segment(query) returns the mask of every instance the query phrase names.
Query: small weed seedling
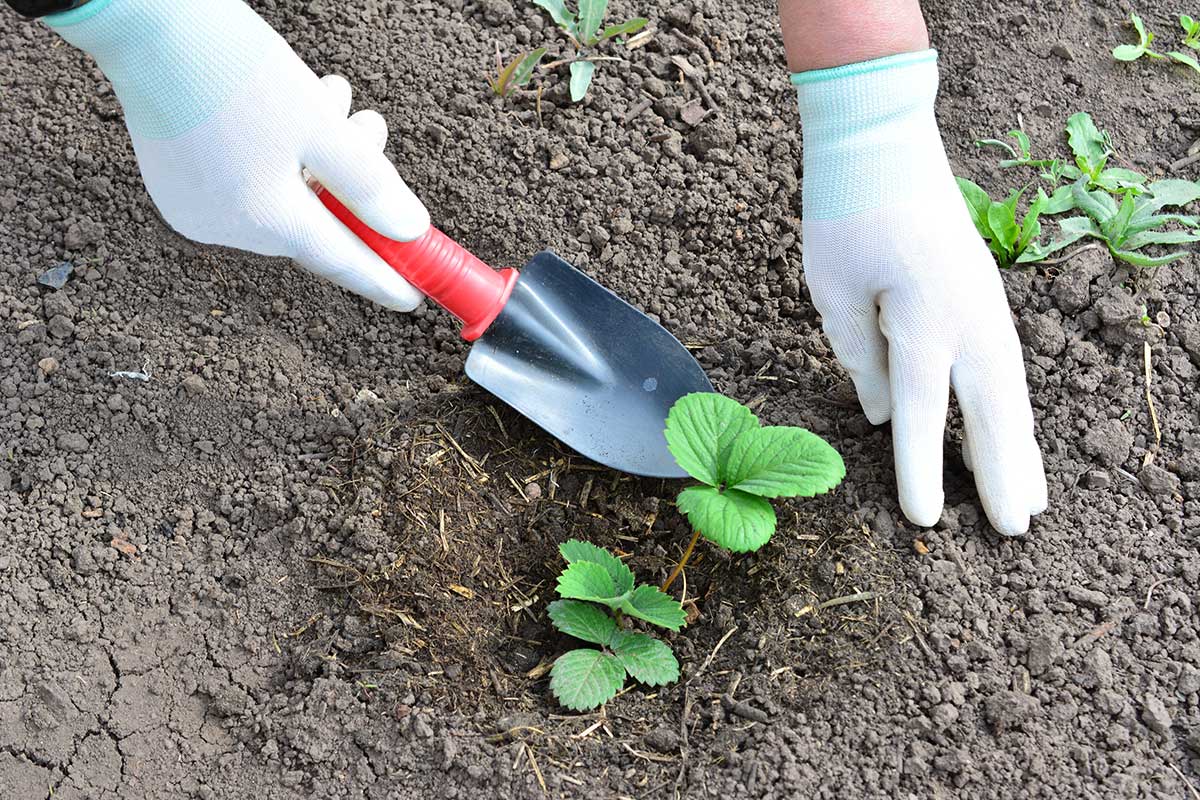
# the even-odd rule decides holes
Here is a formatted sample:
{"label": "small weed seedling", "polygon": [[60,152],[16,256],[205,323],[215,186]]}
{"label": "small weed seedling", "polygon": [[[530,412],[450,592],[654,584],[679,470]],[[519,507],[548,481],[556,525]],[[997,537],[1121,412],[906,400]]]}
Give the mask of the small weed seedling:
{"label": "small weed seedling", "polygon": [[[1175,179],[1167,179],[1150,183],[1142,194],[1125,193],[1119,201],[1111,194],[1101,191],[1089,191],[1082,180],[1072,186],[1075,206],[1087,215],[1066,218],[1060,222],[1060,238],[1043,249],[1047,255],[1085,237],[1092,237],[1104,242],[1113,257],[1136,266],[1151,267],[1165,264],[1186,256],[1185,252],[1177,251],[1158,256],[1152,256],[1142,252],[1142,248],[1152,245],[1179,245],[1200,242],[1200,219],[1195,216],[1158,213],[1166,207],[1181,207],[1200,199],[1200,183]],[[1187,230],[1160,230],[1161,226],[1173,222],[1182,225]]]}
{"label": "small weed seedling", "polygon": [[1040,218],[1050,200],[1040,187],[1037,191],[1037,196],[1021,220],[1017,219],[1017,205],[1028,188],[1015,189],[1004,202],[994,202],[982,188],[967,179],[956,177],[974,226],[987,243],[999,266],[1006,269],[1018,264],[1040,261],[1048,255],[1036,244],[1041,232]]}
{"label": "small weed seedling", "polygon": [[497,76],[487,78],[493,92],[500,97],[506,97],[514,87],[526,85],[531,79],[535,68],[548,51],[545,47],[533,51],[519,54],[504,66],[497,52]]}
{"label": "small weed seedling", "polygon": [[619,24],[602,27],[609,0],[578,0],[578,13],[567,8],[564,0],[534,0],[569,37],[577,53],[577,58],[570,62],[570,95],[573,103],[582,100],[589,88],[594,74],[597,56],[578,55],[603,42],[618,36],[634,33],[642,29],[648,22],[646,18],[637,17]]}
{"label": "small weed seedling", "polygon": [[569,540],[558,548],[568,565],[558,578],[557,591],[562,598],[549,604],[548,613],[555,628],[571,636],[598,645],[602,648],[578,648],[561,655],[552,666],[550,688],[563,707],[579,711],[593,709],[612,699],[623,686],[627,675],[649,686],[661,686],[679,679],[679,662],[665,643],[645,633],[625,629],[625,618],[635,618],[675,632],[685,623],[686,615],[680,603],[652,585],[635,585],[634,572],[615,555],[595,545],[577,540]]}
{"label": "small weed seedling", "polygon": [[[1136,14],[1131,14],[1130,20],[1139,38],[1138,44],[1125,44],[1117,46],[1111,53],[1116,60],[1130,62],[1135,61],[1143,57],[1154,60],[1170,60],[1187,66],[1200,74],[1200,63],[1191,55],[1175,50],[1162,54],[1151,49],[1151,45],[1156,37],[1154,33],[1147,30],[1142,19]],[[1180,14],[1180,24],[1184,31],[1185,36],[1182,42],[1185,46],[1200,49],[1200,25],[1188,15]]]}
{"label": "small weed seedling", "polygon": [[777,519],[769,498],[809,497],[827,492],[842,481],[846,468],[838,452],[821,438],[803,428],[763,426],[746,406],[716,393],[692,393],[678,400],[668,414],[665,433],[668,447],[680,466],[703,485],[684,488],[677,498],[677,507],[686,515],[695,532],[683,556],[662,587],[666,591],[688,561],[699,535],[734,552],[755,551],[764,545],[776,529]]}

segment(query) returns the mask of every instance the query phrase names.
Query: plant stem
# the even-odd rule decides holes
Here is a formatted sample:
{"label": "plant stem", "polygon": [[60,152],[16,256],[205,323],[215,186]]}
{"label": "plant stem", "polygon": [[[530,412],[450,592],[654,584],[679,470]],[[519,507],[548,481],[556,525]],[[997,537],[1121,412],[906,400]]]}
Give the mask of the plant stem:
{"label": "plant stem", "polygon": [[667,593],[670,587],[675,580],[681,573],[688,561],[692,553],[700,535],[700,530],[696,529],[680,560],[677,564],[661,587],[661,591]]}

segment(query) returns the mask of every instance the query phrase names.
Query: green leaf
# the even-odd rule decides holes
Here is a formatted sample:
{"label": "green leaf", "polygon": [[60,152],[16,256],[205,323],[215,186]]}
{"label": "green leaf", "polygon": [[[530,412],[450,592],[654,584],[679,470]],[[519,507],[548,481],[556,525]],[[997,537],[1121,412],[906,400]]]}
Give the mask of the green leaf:
{"label": "green leaf", "polygon": [[1064,185],[1057,188],[1049,198],[1042,210],[1042,215],[1051,215],[1063,213],[1075,208],[1071,185]]}
{"label": "green leaf", "polygon": [[576,19],[574,14],[566,8],[564,0],[533,0],[534,3],[548,12],[553,21],[563,29],[569,31],[574,26]]}
{"label": "green leaf", "polygon": [[1077,208],[1083,211],[1102,225],[1117,213],[1118,208],[1115,201],[1109,194],[1100,191],[1090,192],[1085,188],[1084,180],[1074,183],[1072,196]]}
{"label": "green leaf", "polygon": [[571,564],[558,576],[557,591],[561,597],[607,603],[625,594],[617,590],[612,577],[604,567],[596,563],[579,561]]}
{"label": "green leaf", "polygon": [[557,600],[550,603],[547,607],[548,614],[555,628],[569,635],[582,640],[602,645],[608,645],[617,629],[617,623],[610,614],[595,605],[575,600]]}
{"label": "green leaf", "polygon": [[1146,194],[1139,198],[1138,209],[1135,219],[1150,216],[1166,206],[1185,206],[1200,199],[1200,183],[1181,179],[1165,179],[1150,183],[1146,188]]}
{"label": "green leaf", "polygon": [[1112,52],[1114,59],[1128,62],[1135,61],[1145,53],[1145,49],[1137,45],[1124,44],[1116,46]]}
{"label": "green leaf", "polygon": [[1060,236],[1047,245],[1042,245],[1034,243],[1017,259],[1017,263],[1032,263],[1043,260],[1050,255],[1074,243],[1085,236],[1103,237],[1095,222],[1087,217],[1075,217],[1065,219],[1060,222]]}
{"label": "green leaf", "polygon": [[619,631],[613,638],[610,646],[615,656],[629,675],[640,682],[649,686],[660,686],[678,680],[680,674],[679,665],[669,646],[661,641],[641,632]]}
{"label": "green leaf", "polygon": [[589,542],[571,539],[561,544],[558,549],[569,565],[578,562],[588,562],[600,565],[606,570],[612,579],[616,594],[624,594],[632,589],[635,581],[633,571],[616,556],[607,550]]}
{"label": "green leaf", "polygon": [[1187,256],[1187,252],[1176,252],[1161,256],[1154,257],[1134,252],[1109,248],[1114,258],[1127,262],[1135,266],[1146,267],[1162,266]]}
{"label": "green leaf", "polygon": [[767,498],[800,496],[809,497],[829,491],[845,477],[846,472],[843,460],[836,450],[821,438],[807,430],[795,427],[763,427],[745,431],[735,439],[728,456],[724,479],[726,489],[734,489]]}
{"label": "green leaf", "polygon": [[503,97],[507,95],[509,91],[509,86],[513,75],[520,63],[521,57],[519,56],[511,61],[502,69],[495,80],[489,78],[489,83],[495,94]]}
{"label": "green leaf", "polygon": [[678,600],[660,591],[657,587],[648,585],[639,585],[629,596],[623,600],[619,607],[625,614],[676,632],[686,622],[686,613]]}
{"label": "green leaf", "polygon": [[642,29],[649,23],[646,18],[637,17],[629,20],[623,23],[605,28],[599,38],[602,40],[621,35],[634,33]]}
{"label": "green leaf", "polygon": [[760,497],[734,489],[721,492],[711,486],[685,488],[677,497],[677,506],[688,518],[690,524],[711,541],[734,552],[744,552],[757,550],[770,539],[776,525],[775,513],[768,501]]}
{"label": "green leaf", "polygon": [[988,222],[988,211],[992,204],[990,198],[982,188],[968,179],[956,177],[956,181],[965,200],[972,222],[981,236],[986,240],[993,240],[995,236]]}
{"label": "green leaf", "polygon": [[1069,117],[1066,128],[1068,135],[1068,142],[1075,156],[1079,168],[1090,175],[1098,174],[1103,168],[1109,154],[1106,138],[1096,127],[1090,115],[1085,112],[1078,112]]}
{"label": "green leaf", "polygon": [[595,69],[595,64],[590,61],[577,61],[570,64],[570,94],[572,102],[578,102],[584,98],[590,86]]}
{"label": "green leaf", "polygon": [[1019,236],[1019,229],[1016,223],[1016,206],[1024,190],[1014,190],[1003,203],[992,203],[988,210],[988,223],[995,235],[995,241],[1000,244],[1008,255],[1013,255]]}
{"label": "green leaf", "polygon": [[512,75],[512,83],[518,86],[522,86],[528,83],[532,77],[533,71],[537,65],[546,54],[547,49],[543,47],[526,54],[522,59],[519,66]]}
{"label": "green leaf", "polygon": [[613,698],[622,687],[625,679],[625,670],[616,657],[594,649],[577,649],[559,656],[551,670],[550,689],[562,705],[571,710],[581,711],[596,708]]}
{"label": "green leaf", "polygon": [[1198,73],[1200,73],[1200,64],[1193,56],[1177,51],[1169,51],[1166,55],[1172,60],[1178,63],[1186,65]]}
{"label": "green leaf", "polygon": [[1118,212],[1105,222],[1101,224],[1101,230],[1112,246],[1120,246],[1126,235],[1126,231],[1135,209],[1135,199],[1129,195],[1124,195]]}
{"label": "green leaf", "polygon": [[1131,15],[1131,21],[1139,36],[1139,41],[1143,47],[1149,45],[1153,38],[1153,34],[1148,34],[1141,18],[1135,13]]}
{"label": "green leaf", "polygon": [[579,0],[579,16],[577,28],[577,39],[582,43],[588,45],[594,44],[597,40],[596,35],[604,18],[609,0]]}
{"label": "green leaf", "polygon": [[1150,231],[1140,232],[1129,235],[1121,245],[1121,249],[1129,251],[1137,250],[1148,245],[1176,245],[1200,242],[1200,232],[1196,231]]}
{"label": "green leaf", "polygon": [[670,451],[681,468],[696,479],[713,486],[720,484],[723,477],[725,459],[735,439],[745,431],[759,427],[759,420],[750,410],[736,401],[715,393],[691,393],[674,403],[668,415],[664,434]]}
{"label": "green leaf", "polygon": [[1193,216],[1171,214],[1142,216],[1139,212],[1134,217],[1127,229],[1127,234],[1131,236],[1173,222],[1194,228],[1200,226],[1200,219]]}
{"label": "green leaf", "polygon": [[1101,171],[1096,178],[1095,183],[1106,190],[1114,193],[1133,187],[1139,188],[1143,187],[1147,179],[1145,175],[1135,171],[1121,168],[1108,168]]}
{"label": "green leaf", "polygon": [[1020,154],[1022,159],[1029,159],[1031,154],[1030,143],[1029,138],[1022,129],[1013,129],[1007,133],[1017,141]]}

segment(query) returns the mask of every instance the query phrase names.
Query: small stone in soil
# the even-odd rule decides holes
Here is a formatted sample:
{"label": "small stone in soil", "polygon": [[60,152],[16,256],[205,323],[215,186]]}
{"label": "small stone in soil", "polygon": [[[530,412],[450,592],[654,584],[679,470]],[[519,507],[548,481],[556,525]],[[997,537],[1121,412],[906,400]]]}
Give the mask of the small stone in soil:
{"label": "small stone in soil", "polygon": [[187,393],[191,395],[197,395],[203,393],[206,387],[205,382],[199,375],[192,374],[183,380],[182,386]]}
{"label": "small stone in soil", "polygon": [[985,716],[997,732],[1019,727],[1036,713],[1041,706],[1037,698],[1014,690],[1002,690],[991,695],[985,702]]}
{"label": "small stone in soil", "polygon": [[527,497],[531,500],[535,500],[541,497],[542,493],[541,487],[536,483],[530,483],[524,487],[524,491]]}
{"label": "small stone in soil", "polygon": [[1161,699],[1153,696],[1147,696],[1142,710],[1141,719],[1146,725],[1157,733],[1165,735],[1171,729],[1172,721]]}
{"label": "small stone in soil", "polygon": [[64,433],[58,437],[57,442],[58,447],[63,450],[74,453],[82,453],[88,450],[89,444],[88,440],[81,433]]}
{"label": "small stone in soil", "polygon": [[42,285],[55,289],[61,289],[65,284],[73,272],[74,268],[72,264],[68,262],[62,262],[54,267],[44,272],[37,278],[37,282]]}
{"label": "small stone in soil", "polygon": [[59,368],[59,363],[52,357],[47,357],[40,360],[37,365],[42,374],[47,377],[55,373]]}

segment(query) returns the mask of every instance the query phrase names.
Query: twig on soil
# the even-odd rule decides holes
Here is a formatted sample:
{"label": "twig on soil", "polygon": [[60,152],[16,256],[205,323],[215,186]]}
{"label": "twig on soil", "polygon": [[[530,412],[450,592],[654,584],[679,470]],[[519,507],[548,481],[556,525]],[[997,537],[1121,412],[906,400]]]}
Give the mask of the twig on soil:
{"label": "twig on soil", "polygon": [[769,716],[766,712],[752,706],[748,703],[744,701],[736,701],[727,694],[721,696],[720,701],[723,708],[730,713],[748,720],[764,724],[769,723]]}
{"label": "twig on soil", "polygon": [[704,672],[714,659],[717,653],[728,639],[739,629],[736,625],[723,635],[709,655],[689,680],[693,680],[699,677]]}
{"label": "twig on soil", "polygon": [[1172,582],[1175,578],[1170,577],[1156,581],[1150,585],[1147,592],[1143,608],[1145,609],[1149,609],[1153,593],[1155,589],[1162,585]]}
{"label": "twig on soil", "polygon": [[935,653],[926,641],[924,636],[910,613],[905,610],[904,617],[914,632],[917,642],[924,653],[931,659],[936,659]]}
{"label": "twig on soil", "polygon": [[1101,246],[1097,244],[1087,244],[1065,255],[1058,258],[1044,260],[1038,263],[1039,266],[1048,266],[1063,263],[1072,259],[1085,251],[1101,249]]}
{"label": "twig on soil", "polygon": [[811,604],[805,606],[796,613],[797,618],[816,611],[847,604],[868,601],[878,598],[878,593],[871,591],[866,591],[831,599],[820,603],[815,606]]}
{"label": "twig on soil", "polygon": [[623,123],[627,125],[651,106],[653,102],[652,98],[647,97],[635,104],[626,114]]}
{"label": "twig on soil", "polygon": [[1172,764],[1170,765],[1172,769],[1185,784],[1187,787],[1194,800],[1200,800],[1200,791],[1195,786],[1182,772],[1178,767]]}
{"label": "twig on soil", "polygon": [[694,49],[700,52],[706,63],[710,65],[714,63],[713,55],[709,47],[700,39],[675,29],[672,32],[677,38]]}
{"label": "twig on soil", "polygon": [[667,593],[671,585],[683,570],[692,553],[700,535],[700,530],[696,529],[680,560],[664,582],[661,588],[662,593]]}
{"label": "twig on soil", "polygon": [[1098,639],[1108,633],[1115,629],[1118,623],[1117,620],[1109,620],[1094,628],[1086,634],[1080,637],[1071,645],[1071,649],[1075,649],[1082,645]]}
{"label": "twig on soil", "polygon": [[665,763],[673,763],[676,758],[636,750],[627,743],[622,742],[622,747],[628,751],[629,753],[637,758],[652,762]]}
{"label": "twig on soil", "polygon": [[1161,445],[1162,433],[1151,392],[1151,380],[1152,372],[1150,343],[1144,342],[1145,391],[1155,436],[1155,445],[1148,450],[1143,462],[1143,467],[1151,464]]}
{"label": "twig on soil", "polygon": [[548,796],[548,791],[546,783],[532,750],[526,742],[521,742],[538,783],[544,795]]}

